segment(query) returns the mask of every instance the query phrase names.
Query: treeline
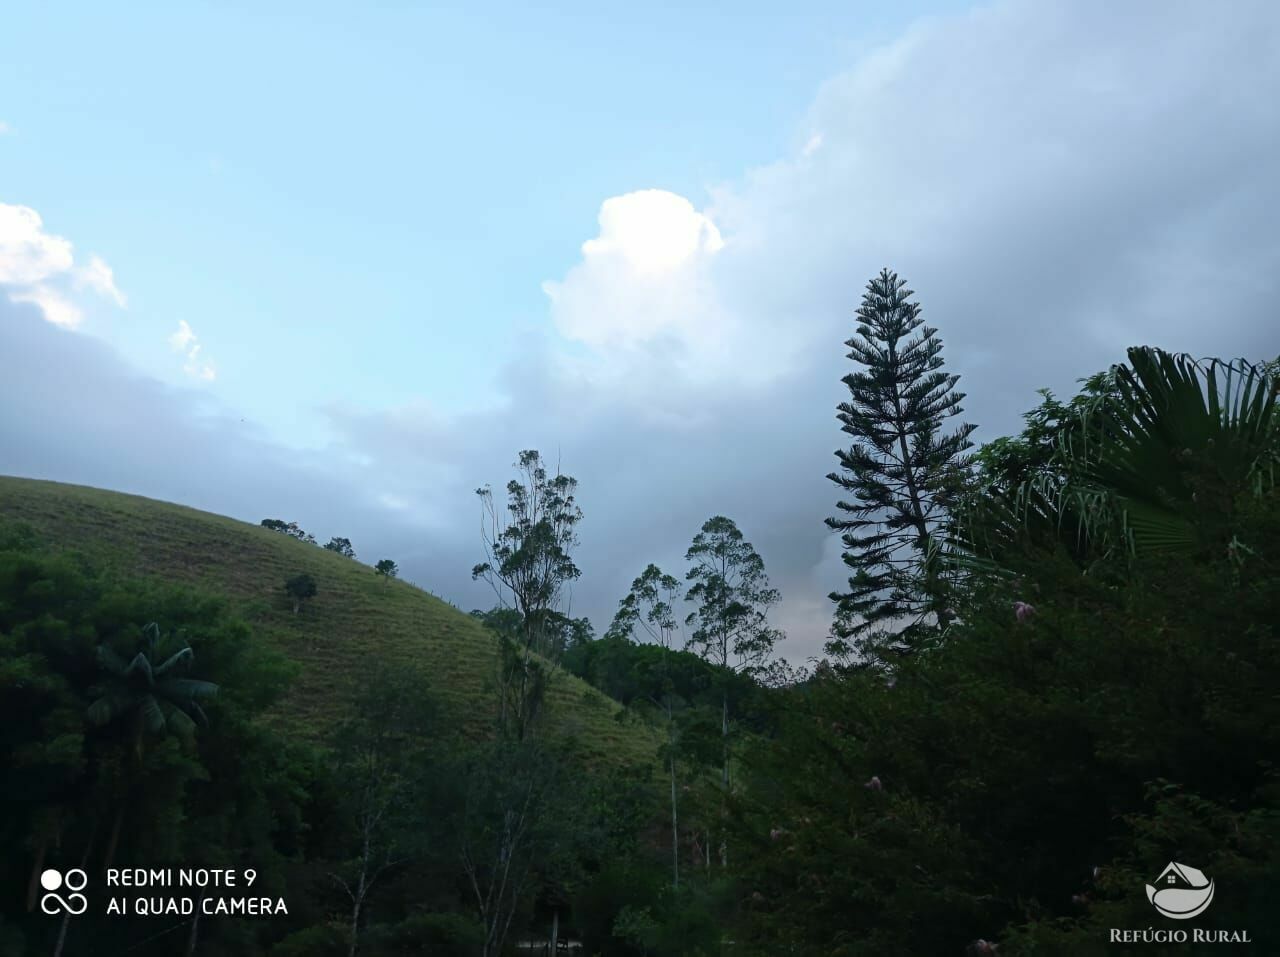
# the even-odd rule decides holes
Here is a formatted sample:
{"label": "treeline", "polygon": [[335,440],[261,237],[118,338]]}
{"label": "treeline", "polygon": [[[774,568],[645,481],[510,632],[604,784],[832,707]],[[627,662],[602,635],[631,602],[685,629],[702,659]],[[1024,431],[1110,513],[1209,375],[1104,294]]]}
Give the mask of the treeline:
{"label": "treeline", "polygon": [[[694,532],[680,570],[642,564],[603,637],[568,611],[582,514],[573,477],[549,471],[537,451],[521,452],[502,496],[481,487],[482,559],[471,572],[494,590],[495,607],[474,613],[493,633],[491,681],[473,705],[488,733],[464,741],[433,695],[431,676],[371,659],[333,732],[311,744],[288,738],[268,717],[295,667],[259,643],[216,595],[120,578],[75,556],[49,553],[19,527],[0,534],[0,736],[6,847],[0,952],[69,954],[510,955],[523,938],[581,941],[585,957],[1106,953],[1113,929],[1146,929],[1162,921],[1143,890],[1175,860],[1213,877],[1216,898],[1195,924],[1280,947],[1279,778],[1280,607],[1280,422],[1277,365],[1199,360],[1139,347],[1064,402],[1045,391],[1019,434],[973,449],[956,377],[944,370],[940,340],[899,277],[886,271],[869,282],[851,339],[830,527],[840,533],[850,581],[834,595],[824,659],[793,669],[769,617],[779,599],[760,556],[733,519],[715,515]],[[290,913],[262,920],[50,920],[33,905],[47,866],[254,866],[264,894],[285,896]],[[623,704],[617,720],[647,726],[652,754],[601,756],[563,707],[566,674],[580,677]],[[285,589],[300,607],[315,590],[291,578]],[[262,523],[302,541],[316,540],[289,522]],[[349,540],[333,538],[333,550],[355,557]]]}

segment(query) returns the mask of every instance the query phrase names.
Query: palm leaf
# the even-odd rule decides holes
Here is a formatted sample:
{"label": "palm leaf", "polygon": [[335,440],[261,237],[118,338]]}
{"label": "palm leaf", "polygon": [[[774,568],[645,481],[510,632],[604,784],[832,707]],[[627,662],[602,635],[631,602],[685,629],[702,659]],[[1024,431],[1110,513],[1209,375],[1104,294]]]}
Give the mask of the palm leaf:
{"label": "palm leaf", "polygon": [[172,655],[161,664],[154,669],[154,673],[157,680],[179,664],[184,663],[190,663],[195,655],[189,646],[181,649]]}
{"label": "palm leaf", "polygon": [[142,717],[148,729],[154,733],[158,733],[164,730],[166,726],[166,718],[156,698],[148,693],[141,701],[141,711]]}
{"label": "palm leaf", "polygon": [[150,660],[144,652],[138,652],[126,668],[124,672],[124,676],[128,676],[136,673],[143,675],[148,686],[154,684],[154,678]]}
{"label": "palm leaf", "polygon": [[1149,348],[1129,349],[1129,365],[1114,367],[1106,378],[1106,388],[1081,403],[1077,428],[1064,430],[1049,470],[1012,488],[989,489],[961,509],[955,535],[959,552],[995,560],[1025,540],[1058,541],[1084,554],[1105,555],[1119,547],[1130,553],[1191,551],[1200,546],[1201,511],[1205,503],[1197,501],[1197,489],[1208,478],[1226,502],[1244,491],[1257,495],[1275,486],[1280,457],[1280,416],[1274,375],[1245,361],[1197,360]]}
{"label": "palm leaf", "polygon": [[122,689],[114,689],[108,691],[92,702],[86,712],[86,716],[91,724],[102,726],[133,710],[141,700],[139,696]]}
{"label": "palm leaf", "polygon": [[217,694],[219,687],[216,683],[202,680],[184,679],[164,679],[157,684],[156,691],[165,697],[174,700],[182,698],[192,699],[199,697],[208,697]]}

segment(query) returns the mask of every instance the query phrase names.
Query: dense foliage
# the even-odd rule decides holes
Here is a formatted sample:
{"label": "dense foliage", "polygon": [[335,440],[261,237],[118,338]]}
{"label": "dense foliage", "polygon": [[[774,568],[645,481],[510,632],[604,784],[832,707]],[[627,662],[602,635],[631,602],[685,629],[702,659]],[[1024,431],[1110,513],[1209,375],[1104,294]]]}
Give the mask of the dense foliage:
{"label": "dense foliage", "polygon": [[739,808],[743,842],[754,850],[741,875],[754,953],[899,954],[990,952],[1083,954],[1104,952],[1110,928],[1148,928],[1160,920],[1142,891],[1171,860],[1193,862],[1216,881],[1215,903],[1196,926],[1249,930],[1254,941],[1278,938],[1280,923],[1264,902],[1280,892],[1280,783],[1275,768],[1280,660],[1274,628],[1280,606],[1280,502],[1271,467],[1280,446],[1272,383],[1239,373],[1227,382],[1216,364],[1200,365],[1148,350],[1132,350],[1129,365],[1091,381],[1084,396],[1064,406],[1047,396],[1022,437],[984,455],[966,541],[970,586],[944,644],[885,668],[824,671],[778,700],[783,731],[752,756],[753,793]]}

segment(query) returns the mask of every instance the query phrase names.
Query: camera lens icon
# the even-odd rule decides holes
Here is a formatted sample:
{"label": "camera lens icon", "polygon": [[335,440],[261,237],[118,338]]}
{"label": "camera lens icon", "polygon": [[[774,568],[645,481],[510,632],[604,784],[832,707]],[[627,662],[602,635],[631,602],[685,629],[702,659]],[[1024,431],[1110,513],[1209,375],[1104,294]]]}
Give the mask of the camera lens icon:
{"label": "camera lens icon", "polygon": [[[82,915],[87,908],[87,898],[79,892],[87,886],[87,874],[83,869],[73,868],[64,873],[50,867],[41,873],[40,882],[46,892],[40,900],[41,909],[45,914],[54,915],[66,912],[72,915]],[[66,897],[57,892],[64,889],[68,892]]]}

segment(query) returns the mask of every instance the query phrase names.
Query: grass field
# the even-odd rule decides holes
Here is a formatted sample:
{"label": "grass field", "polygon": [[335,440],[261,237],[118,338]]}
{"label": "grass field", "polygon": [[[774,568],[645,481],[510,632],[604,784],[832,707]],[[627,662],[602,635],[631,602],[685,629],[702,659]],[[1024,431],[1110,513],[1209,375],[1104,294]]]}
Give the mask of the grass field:
{"label": "grass field", "polygon": [[[490,686],[494,672],[495,639],[468,615],[411,584],[378,577],[370,566],[258,526],[173,504],[88,487],[0,476],[0,516],[32,525],[42,542],[55,549],[72,549],[124,573],[190,584],[224,595],[263,640],[272,642],[300,667],[289,693],[272,717],[291,732],[315,738],[343,714],[371,657],[396,665],[417,668],[427,675],[447,712],[463,733],[480,736],[491,724]],[[550,689],[550,721],[558,734],[573,734],[589,762],[656,760],[657,738],[648,728],[616,720],[621,706],[576,678],[560,672]],[[315,578],[319,593],[295,616],[282,585],[287,578],[305,571]]]}

